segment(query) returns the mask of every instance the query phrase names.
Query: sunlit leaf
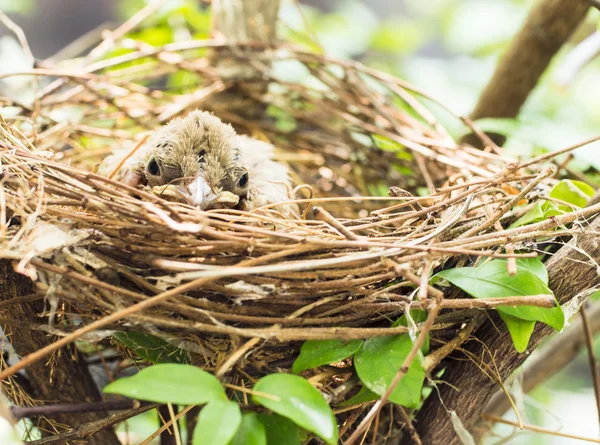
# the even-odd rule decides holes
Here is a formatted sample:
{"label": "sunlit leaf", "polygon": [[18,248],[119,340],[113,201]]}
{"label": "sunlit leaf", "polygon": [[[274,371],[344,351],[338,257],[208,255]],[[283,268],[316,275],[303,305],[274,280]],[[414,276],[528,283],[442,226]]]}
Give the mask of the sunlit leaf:
{"label": "sunlit leaf", "polygon": [[227,400],[213,400],[206,405],[201,411],[193,435],[192,445],[227,445],[235,435],[239,427],[242,420],[241,412],[238,403]]}
{"label": "sunlit leaf", "polygon": [[382,22],[372,37],[371,44],[373,50],[391,53],[395,55],[405,53],[412,53],[426,42],[430,33],[427,24],[423,22],[419,23],[414,20],[396,18]]}
{"label": "sunlit leaf", "polygon": [[408,160],[412,160],[413,158],[412,154],[406,150],[404,146],[397,142],[389,138],[377,134],[373,134],[372,137],[377,147],[384,151],[394,152],[399,159]]}
{"label": "sunlit leaf", "polygon": [[111,383],[104,388],[104,392],[124,395],[130,398],[163,403],[172,403],[184,405],[202,404],[217,400],[227,400],[226,394],[219,380],[211,374],[195,366],[180,364],[158,364],[143,369],[133,376],[119,379]]}
{"label": "sunlit leaf", "polygon": [[515,348],[517,352],[522,353],[526,351],[530,338],[535,326],[535,321],[523,320],[500,312],[499,315],[506,324]]}
{"label": "sunlit leaf", "polygon": [[[365,341],[361,349],[355,354],[354,359],[355,366],[358,376],[366,387],[373,392],[381,396],[385,393],[392,380],[402,365],[412,348],[413,342],[407,333],[402,335],[374,338]],[[423,365],[423,355],[420,350],[411,364],[408,371],[391,394],[389,399],[398,404],[411,408],[416,408],[420,404],[422,386],[425,376]]]}
{"label": "sunlit leaf", "polygon": [[[585,206],[587,202],[594,194],[594,189],[586,183],[579,181],[565,179],[556,184],[552,189],[549,196],[561,200],[580,208]],[[560,206],[559,208],[564,211],[568,212],[573,210],[573,208],[568,206]]]}
{"label": "sunlit leaf", "polygon": [[252,396],[253,401],[271,410],[276,413],[288,418],[301,427],[316,434],[329,444],[333,445],[337,444],[338,436],[338,429],[336,420],[328,404],[321,394],[305,379],[296,375],[278,373],[268,375],[262,378],[255,384],[254,389],[257,393]]}
{"label": "sunlit leaf", "polygon": [[[420,323],[425,321],[427,317],[427,311],[418,309],[410,310],[410,316],[415,324]],[[408,315],[404,314],[392,324],[392,327],[403,326],[408,326],[408,321],[407,316]],[[430,337],[428,333],[421,349],[424,355],[428,355],[430,344]]]}
{"label": "sunlit leaf", "polygon": [[514,228],[543,221],[547,219],[552,216],[562,215],[564,212],[558,209],[558,207],[554,203],[546,201],[537,201],[533,206],[528,212],[512,224],[511,224],[509,228]]}
{"label": "sunlit leaf", "polygon": [[[553,294],[544,281],[537,276],[537,272],[532,272],[540,267],[532,265],[536,262],[541,262],[537,259],[530,259],[526,262],[524,267],[519,267],[520,259],[517,259],[517,272],[514,276],[508,273],[506,261],[498,260],[493,260],[476,267],[467,267],[444,270],[435,275],[434,280],[441,278],[445,279],[475,298],[495,298],[513,296],[524,296],[546,294]],[[560,331],[564,326],[564,315],[558,303],[552,308],[545,308],[534,306],[498,306],[497,311],[523,320],[540,321]]]}

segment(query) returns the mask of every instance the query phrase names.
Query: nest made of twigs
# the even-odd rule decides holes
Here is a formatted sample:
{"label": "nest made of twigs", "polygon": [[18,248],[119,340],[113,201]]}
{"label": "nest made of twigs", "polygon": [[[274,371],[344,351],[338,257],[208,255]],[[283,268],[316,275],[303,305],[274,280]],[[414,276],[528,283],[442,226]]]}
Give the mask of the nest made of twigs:
{"label": "nest made of twigs", "polygon": [[[136,51],[108,59],[78,61],[77,71],[42,69],[32,71],[42,87],[32,107],[16,106],[1,124],[0,257],[14,261],[15,269],[33,279],[39,291],[28,300],[47,299],[53,331],[66,333],[115,313],[102,329],[144,331],[158,335],[194,354],[196,363],[221,373],[232,370],[234,376],[257,377],[276,367],[288,368],[303,339],[369,338],[408,331],[405,326],[390,328],[390,323],[409,308],[428,308],[427,292],[416,298],[416,291],[434,270],[478,262],[481,258],[531,256],[531,242],[565,233],[564,224],[576,220],[578,213],[511,230],[504,230],[553,184],[553,170],[542,168],[544,157],[520,165],[502,155],[498,147],[482,135],[483,150],[456,143],[423,103],[434,100],[402,81],[354,62],[340,61],[287,46],[231,47],[214,41],[192,41],[155,48],[125,39],[117,43]],[[289,163],[295,184],[311,186],[297,191],[297,202],[309,218],[283,219],[274,209],[262,208],[249,213],[230,210],[201,211],[115,182],[92,172],[100,160],[113,151],[130,149],[148,131],[197,107],[213,111],[241,131],[269,140],[277,147],[279,160]],[[452,339],[471,316],[475,303],[446,299],[439,302],[445,310],[432,327]],[[197,50],[209,48],[242,64],[253,64],[253,75],[240,81],[222,77]],[[187,91],[172,93],[157,88],[166,74],[182,70],[194,74],[199,82]],[[304,68],[304,76],[296,82],[274,77],[272,66],[288,60]],[[426,196],[414,197],[417,186],[431,190]],[[239,348],[248,337],[266,340]],[[257,111],[241,116],[239,106]],[[83,338],[98,342],[98,335]],[[336,383],[324,382],[325,390]]]}

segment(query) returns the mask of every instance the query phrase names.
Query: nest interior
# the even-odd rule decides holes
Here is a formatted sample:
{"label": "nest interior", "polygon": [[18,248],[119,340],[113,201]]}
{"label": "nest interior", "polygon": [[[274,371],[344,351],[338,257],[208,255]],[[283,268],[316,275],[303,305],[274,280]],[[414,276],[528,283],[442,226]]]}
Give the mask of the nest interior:
{"label": "nest interior", "polygon": [[[122,56],[76,59],[74,71],[51,67],[35,70],[38,94],[30,107],[2,98],[0,218],[0,256],[35,282],[37,291],[30,300],[48,300],[46,315],[55,331],[64,334],[103,318],[102,331],[80,338],[112,347],[107,331],[148,331],[189,352],[197,365],[237,380],[253,379],[277,369],[289,369],[303,340],[369,338],[407,331],[406,327],[389,328],[409,308],[428,308],[431,295],[417,290],[434,271],[527,251],[540,236],[557,236],[562,219],[505,231],[509,224],[525,212],[556,182],[543,157],[519,164],[506,156],[463,117],[464,125],[481,136],[484,150],[457,143],[428,109],[429,104],[444,107],[407,83],[357,63],[328,58],[285,45],[260,48],[235,48],[211,41],[183,42],[156,48],[123,38],[115,44],[133,50]],[[155,127],[197,108],[210,110],[241,132],[274,143],[278,158],[289,165],[304,218],[283,220],[274,209],[264,208],[249,212],[217,210],[207,212],[120,184],[93,172],[100,161],[110,153],[129,150]],[[433,324],[433,333],[447,340],[457,336],[474,311],[447,305]],[[252,68],[244,79],[224,75],[212,67],[215,55]],[[164,86],[166,76],[183,71],[195,80],[190,87],[174,91]],[[273,65],[293,62],[303,74],[299,80],[277,78]],[[322,382],[323,391],[333,394],[341,379],[329,378]]]}

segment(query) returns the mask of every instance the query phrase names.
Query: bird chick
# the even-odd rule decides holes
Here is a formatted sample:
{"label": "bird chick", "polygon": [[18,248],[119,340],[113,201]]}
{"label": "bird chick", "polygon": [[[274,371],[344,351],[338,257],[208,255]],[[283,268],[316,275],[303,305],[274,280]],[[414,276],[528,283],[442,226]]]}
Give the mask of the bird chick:
{"label": "bird chick", "polygon": [[[265,205],[289,200],[290,180],[287,167],[273,160],[274,151],[272,145],[246,136],[237,135],[232,126],[224,123],[211,113],[195,110],[183,118],[176,118],[157,131],[117,175],[116,179],[133,186],[146,185],[154,188],[162,186],[174,186],[178,194],[189,203],[204,210],[216,208],[232,208],[248,210]],[[293,206],[282,206],[284,214],[290,215],[295,210]]]}

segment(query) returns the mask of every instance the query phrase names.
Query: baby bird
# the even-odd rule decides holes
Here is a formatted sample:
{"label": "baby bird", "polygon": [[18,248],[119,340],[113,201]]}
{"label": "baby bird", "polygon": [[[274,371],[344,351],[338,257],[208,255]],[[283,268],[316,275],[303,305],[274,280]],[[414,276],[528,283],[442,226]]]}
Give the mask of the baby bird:
{"label": "baby bird", "polygon": [[[131,186],[146,185],[156,190],[162,186],[171,186],[187,202],[204,210],[216,208],[231,208],[250,210],[265,205],[289,200],[290,180],[287,167],[273,160],[273,145],[245,136],[237,135],[232,126],[224,123],[211,113],[195,110],[183,118],[176,118],[160,129],[141,147],[117,174],[116,179]],[[286,215],[294,214],[295,206],[285,205],[278,209]]]}

